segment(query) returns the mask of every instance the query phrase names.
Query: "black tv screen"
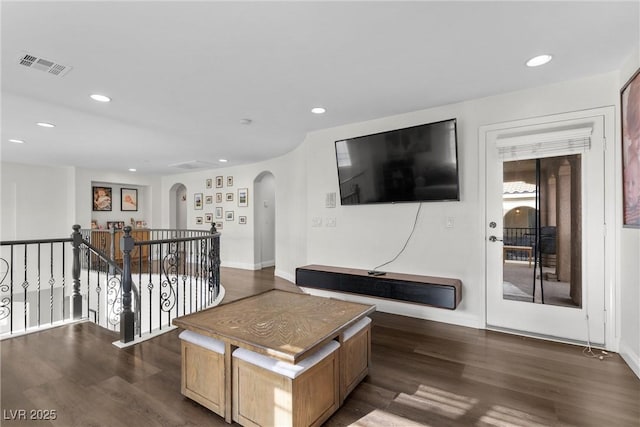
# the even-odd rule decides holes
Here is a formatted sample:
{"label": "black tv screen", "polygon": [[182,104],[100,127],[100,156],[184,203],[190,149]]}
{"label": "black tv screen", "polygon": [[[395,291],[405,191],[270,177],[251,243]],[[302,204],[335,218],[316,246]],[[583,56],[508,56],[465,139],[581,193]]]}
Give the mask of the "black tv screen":
{"label": "black tv screen", "polygon": [[456,119],[448,120],[336,141],[335,146],[339,181],[341,205],[351,205],[381,203],[436,201],[459,201],[459,192]]}

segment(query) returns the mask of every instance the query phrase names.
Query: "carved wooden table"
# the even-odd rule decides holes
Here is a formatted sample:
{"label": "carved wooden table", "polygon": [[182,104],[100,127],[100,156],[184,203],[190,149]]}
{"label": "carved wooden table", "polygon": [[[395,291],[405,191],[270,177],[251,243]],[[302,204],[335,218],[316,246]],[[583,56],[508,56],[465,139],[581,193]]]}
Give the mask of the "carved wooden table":
{"label": "carved wooden table", "polygon": [[173,324],[181,328],[220,340],[225,343],[225,420],[231,423],[231,392],[232,352],[239,347],[295,364],[314,353],[318,348],[335,339],[346,329],[375,310],[374,306],[309,295],[278,290],[273,290],[172,320]]}

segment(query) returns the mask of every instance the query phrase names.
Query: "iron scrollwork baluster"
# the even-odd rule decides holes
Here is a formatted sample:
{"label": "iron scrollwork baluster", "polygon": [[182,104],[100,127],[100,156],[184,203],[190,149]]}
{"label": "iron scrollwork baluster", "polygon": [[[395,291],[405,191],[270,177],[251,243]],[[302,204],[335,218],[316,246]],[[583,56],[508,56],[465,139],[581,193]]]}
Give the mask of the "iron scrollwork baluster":
{"label": "iron scrollwork baluster", "polygon": [[27,243],[24,246],[24,280],[21,286],[24,290],[24,330],[27,330],[28,326],[28,289],[30,285],[28,279],[28,254]]}
{"label": "iron scrollwork baluster", "polygon": [[115,327],[120,324],[120,314],[122,311],[122,283],[120,277],[116,275],[107,278],[107,303],[109,308],[108,319],[109,324]]}
{"label": "iron scrollwork baluster", "polygon": [[[6,293],[10,291],[10,287],[8,283],[5,283],[6,278],[8,277],[9,269],[9,264],[4,258],[0,258],[0,293]],[[11,297],[4,295],[0,300],[0,320],[5,319],[11,315]]]}
{"label": "iron scrollwork baluster", "polygon": [[176,292],[173,285],[177,285],[177,275],[178,271],[177,258],[177,242],[170,242],[168,252],[164,257],[162,261],[161,297],[161,309],[165,312],[170,312],[176,303]]}

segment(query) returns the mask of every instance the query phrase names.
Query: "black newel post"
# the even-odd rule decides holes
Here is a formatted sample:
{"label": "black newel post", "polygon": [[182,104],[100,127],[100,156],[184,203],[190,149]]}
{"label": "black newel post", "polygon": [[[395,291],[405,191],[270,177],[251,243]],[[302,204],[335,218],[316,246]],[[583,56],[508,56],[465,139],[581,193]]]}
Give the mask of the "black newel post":
{"label": "black newel post", "polygon": [[72,319],[80,319],[82,316],[82,296],[80,290],[80,274],[81,270],[80,255],[80,246],[82,242],[82,236],[80,232],[81,226],[77,224],[72,226],[73,232],[71,236],[72,240],[72,245],[73,251],[72,255],[73,259],[72,273],[73,283],[73,290],[71,304]]}
{"label": "black newel post", "polygon": [[215,235],[210,241],[209,262],[210,269],[209,276],[209,286],[211,298],[211,302],[217,298],[220,288],[220,237],[216,230],[215,223],[212,223],[210,234]]}
{"label": "black newel post", "polygon": [[123,253],[123,266],[122,285],[123,289],[122,298],[122,311],[120,314],[120,341],[124,343],[131,342],[134,338],[135,316],[132,310],[132,288],[131,265],[131,252],[134,247],[134,240],[131,234],[131,227],[127,225],[124,229],[124,235],[121,237],[120,246]]}

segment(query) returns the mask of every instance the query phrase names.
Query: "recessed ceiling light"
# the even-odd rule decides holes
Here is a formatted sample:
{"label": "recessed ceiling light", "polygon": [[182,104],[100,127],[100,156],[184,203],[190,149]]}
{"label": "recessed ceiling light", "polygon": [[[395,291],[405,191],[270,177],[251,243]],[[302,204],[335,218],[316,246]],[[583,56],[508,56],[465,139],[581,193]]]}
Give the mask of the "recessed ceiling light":
{"label": "recessed ceiling light", "polygon": [[228,160],[226,159],[221,159],[223,158],[219,159],[219,162],[224,163],[228,162]]}
{"label": "recessed ceiling light", "polygon": [[92,99],[96,101],[105,103],[111,101],[111,98],[107,96],[99,94],[92,94],[90,95],[91,99]]}
{"label": "recessed ceiling light", "polygon": [[543,65],[551,61],[552,59],[552,55],[547,54],[543,54],[532,58],[527,61],[526,64],[529,67],[535,67]]}
{"label": "recessed ceiling light", "polygon": [[9,142],[11,142],[19,144],[23,144],[24,142],[23,140],[15,139],[9,139]]}
{"label": "recessed ceiling light", "polygon": [[326,109],[322,107],[315,107],[311,109],[311,112],[315,114],[322,114],[326,112]]}
{"label": "recessed ceiling light", "polygon": [[244,118],[240,120],[240,123],[244,125],[250,125],[252,123],[252,119],[246,118]]}
{"label": "recessed ceiling light", "polygon": [[50,123],[44,122],[37,122],[39,123],[35,123],[39,126],[49,128],[54,128],[55,126],[55,125]]}
{"label": "recessed ceiling light", "polygon": [[136,172],[138,170],[134,168],[129,168],[128,171],[132,172]]}

